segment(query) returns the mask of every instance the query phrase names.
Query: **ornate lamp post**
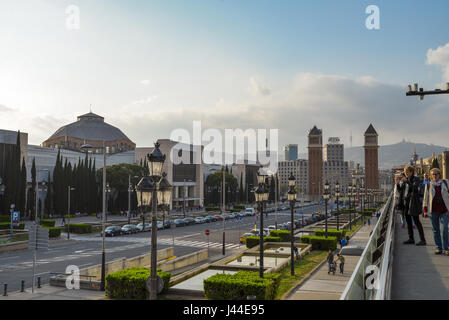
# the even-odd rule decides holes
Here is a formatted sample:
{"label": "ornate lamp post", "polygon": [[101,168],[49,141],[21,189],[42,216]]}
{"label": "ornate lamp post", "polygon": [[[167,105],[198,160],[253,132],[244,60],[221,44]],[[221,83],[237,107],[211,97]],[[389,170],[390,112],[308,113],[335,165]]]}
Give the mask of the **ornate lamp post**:
{"label": "ornate lamp post", "polygon": [[264,269],[263,266],[263,256],[264,252],[263,247],[263,235],[264,237],[263,230],[264,226],[263,225],[263,210],[264,204],[268,199],[269,193],[266,187],[265,182],[265,178],[268,176],[259,172],[257,176],[258,182],[258,186],[254,193],[256,202],[258,204],[259,208],[260,228],[259,226],[260,241],[259,252],[260,250],[259,259],[259,272],[260,278],[263,278]]}
{"label": "ornate lamp post", "polygon": [[151,263],[150,286],[150,300],[157,300],[157,205],[159,204],[167,206],[170,205],[171,199],[171,193],[172,187],[166,179],[166,174],[161,172],[165,161],[166,156],[159,150],[160,144],[157,142],[153,151],[150,155],[147,155],[148,161],[149,177],[143,177],[136,187],[136,190],[139,204],[142,208],[147,207],[152,203],[152,215],[151,238]]}
{"label": "ornate lamp post", "polygon": [[364,211],[366,209],[365,206],[365,188],[364,181],[362,178],[361,183],[360,190],[362,201],[361,199],[361,203],[362,209],[360,210]]}
{"label": "ornate lamp post", "polygon": [[329,182],[328,184],[327,180],[324,186],[323,198],[325,202],[325,238],[329,237],[328,236],[328,217],[327,208],[328,202],[330,195],[329,186]]}
{"label": "ornate lamp post", "polygon": [[294,210],[296,199],[297,194],[294,188],[296,180],[292,173],[291,173],[289,178],[288,179],[289,188],[288,195],[288,199],[290,203],[291,213],[291,273],[292,277],[295,274],[294,269],[294,256],[295,258],[294,251],[294,218],[293,220],[294,214]]}
{"label": "ornate lamp post", "polygon": [[340,185],[338,181],[337,180],[335,187],[335,193],[337,205],[337,230],[339,230],[339,205],[340,189]]}
{"label": "ornate lamp post", "polygon": [[350,228],[352,228],[351,224],[352,222],[352,200],[351,200],[353,193],[353,187],[351,182],[348,187],[349,206],[350,223]]}

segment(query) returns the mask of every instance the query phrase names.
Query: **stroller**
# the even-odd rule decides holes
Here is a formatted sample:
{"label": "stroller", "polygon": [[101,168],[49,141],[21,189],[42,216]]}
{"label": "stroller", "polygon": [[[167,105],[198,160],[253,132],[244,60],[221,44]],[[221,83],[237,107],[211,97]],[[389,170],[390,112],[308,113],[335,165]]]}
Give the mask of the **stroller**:
{"label": "stroller", "polygon": [[333,262],[329,264],[329,269],[328,274],[330,274],[332,272],[335,276],[336,268],[336,262]]}

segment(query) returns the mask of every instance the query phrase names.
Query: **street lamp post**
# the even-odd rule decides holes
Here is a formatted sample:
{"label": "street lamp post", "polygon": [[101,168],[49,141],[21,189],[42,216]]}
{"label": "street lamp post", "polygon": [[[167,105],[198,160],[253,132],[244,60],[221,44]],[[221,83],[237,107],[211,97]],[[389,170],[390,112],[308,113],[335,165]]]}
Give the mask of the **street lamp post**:
{"label": "street lamp post", "polygon": [[266,175],[259,172],[257,176],[258,182],[258,187],[255,191],[256,202],[259,206],[259,214],[260,222],[259,233],[260,237],[259,254],[259,274],[260,278],[263,278],[264,269],[263,264],[264,252],[263,247],[263,236],[264,238],[263,231],[263,210],[264,204],[268,199],[269,194],[266,188],[265,179]]}
{"label": "street lamp post", "polygon": [[[2,198],[3,201],[3,197],[5,190],[5,184],[4,186],[1,176],[0,179],[0,195]],[[0,208],[1,210],[1,205]]]}
{"label": "street lamp post", "polygon": [[70,225],[70,211],[71,199],[71,191],[74,191],[75,189],[74,187],[68,186],[68,217],[67,234],[67,238],[69,241],[70,237],[70,229],[69,231]]}
{"label": "street lamp post", "polygon": [[361,198],[362,198],[361,202],[362,210],[360,211],[364,211],[366,209],[365,204],[365,188],[364,181],[362,178],[360,189]]}
{"label": "street lamp post", "polygon": [[[103,140],[103,145],[101,148],[103,151],[103,168],[102,172],[103,174],[102,181],[103,185],[102,194],[102,248],[102,260],[101,275],[100,290],[105,292],[105,259],[106,261],[105,254],[105,236],[106,214],[106,197],[107,193],[106,184],[106,149],[105,140]],[[89,150],[95,148],[89,144],[85,144],[81,146],[81,149],[86,151],[87,154]],[[100,147],[95,147],[98,148]]]}
{"label": "street lamp post", "polygon": [[350,220],[349,222],[350,226],[351,231],[352,229],[352,198],[351,200],[353,193],[353,187],[351,182],[348,187],[349,206],[349,210]]}
{"label": "street lamp post", "polygon": [[325,203],[325,238],[329,237],[328,236],[328,216],[327,209],[328,201],[330,196],[329,185],[329,184],[326,180],[326,182],[324,185],[324,189],[323,196]]}
{"label": "street lamp post", "polygon": [[337,180],[335,187],[335,193],[337,205],[337,232],[339,229],[339,214],[340,216],[339,209],[339,205],[340,189],[340,185],[338,181]]}
{"label": "street lamp post", "polygon": [[170,205],[172,187],[167,180],[165,172],[162,172],[164,162],[165,162],[166,155],[161,153],[160,148],[159,150],[160,145],[157,141],[153,152],[149,155],[147,155],[149,166],[149,177],[143,177],[137,186],[136,191],[138,195],[139,207],[149,206],[152,202],[152,216],[151,239],[151,263],[150,286],[150,292],[149,296],[150,300],[157,300],[157,205],[159,204],[167,206]]}
{"label": "street lamp post", "polygon": [[225,168],[223,165],[222,172],[222,189],[221,187],[222,193],[222,223],[223,221],[222,228],[222,255],[225,255],[225,213],[226,209],[225,200]]}
{"label": "street lamp post", "polygon": [[290,203],[291,215],[291,273],[292,277],[295,273],[294,268],[294,261],[295,259],[294,250],[294,208],[297,194],[294,188],[296,180],[292,173],[290,173],[290,177],[288,178],[289,188],[288,195],[288,199]]}

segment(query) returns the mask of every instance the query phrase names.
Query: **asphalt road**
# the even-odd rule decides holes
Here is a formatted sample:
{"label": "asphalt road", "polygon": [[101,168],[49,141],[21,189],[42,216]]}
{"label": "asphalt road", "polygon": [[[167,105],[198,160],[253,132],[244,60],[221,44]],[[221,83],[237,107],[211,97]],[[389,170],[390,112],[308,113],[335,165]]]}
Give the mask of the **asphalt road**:
{"label": "asphalt road", "polygon": [[[100,264],[101,258],[102,239],[99,234],[81,235],[71,234],[71,240],[51,240],[49,251],[38,251],[36,269],[36,274],[40,276],[42,285],[48,282],[51,276],[50,272],[65,272],[66,266],[75,265],[80,268]],[[210,256],[218,255],[222,253],[223,233],[223,221],[161,230],[158,230],[158,249],[174,246],[174,256],[180,256],[210,247]],[[23,251],[0,254],[0,283],[7,283],[9,292],[20,290],[21,280],[25,280],[25,288],[31,287],[32,279],[33,251],[27,250]],[[150,252],[150,232],[106,238],[106,260],[110,261],[120,258],[129,258]],[[226,250],[232,250],[240,247],[239,239],[242,234],[251,231],[257,222],[257,229],[259,229],[259,221],[254,217],[245,217],[240,220],[236,219],[225,220],[225,234]],[[290,209],[276,213],[278,224],[290,221]],[[316,205],[302,208],[306,217],[320,209],[324,211],[323,206]],[[275,224],[276,216],[274,212],[264,216],[264,227]],[[294,219],[300,218],[298,207],[295,211]],[[209,237],[204,234],[206,229],[210,230]],[[66,234],[62,234],[61,239],[66,239]]]}

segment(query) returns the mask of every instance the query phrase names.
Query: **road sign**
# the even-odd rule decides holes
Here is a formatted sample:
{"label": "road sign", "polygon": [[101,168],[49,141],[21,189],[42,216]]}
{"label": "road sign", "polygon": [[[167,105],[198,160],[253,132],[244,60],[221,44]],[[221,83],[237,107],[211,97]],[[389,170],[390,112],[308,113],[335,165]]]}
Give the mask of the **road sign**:
{"label": "road sign", "polygon": [[16,211],[14,212],[13,212],[12,216],[12,220],[13,226],[18,226],[20,221],[20,212]]}
{"label": "road sign", "polygon": [[208,235],[210,234],[210,230],[208,229],[205,230],[205,235],[209,236]]}
{"label": "road sign", "polygon": [[[164,283],[162,279],[162,278],[157,275],[156,274],[157,284],[157,294],[160,294],[162,291],[164,287]],[[149,292],[151,291],[151,276],[147,279],[146,283],[146,287]]]}
{"label": "road sign", "polygon": [[304,211],[300,211],[300,215],[304,215]]}

